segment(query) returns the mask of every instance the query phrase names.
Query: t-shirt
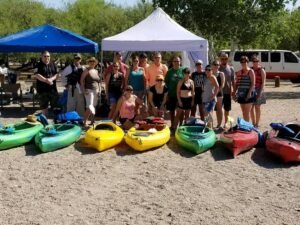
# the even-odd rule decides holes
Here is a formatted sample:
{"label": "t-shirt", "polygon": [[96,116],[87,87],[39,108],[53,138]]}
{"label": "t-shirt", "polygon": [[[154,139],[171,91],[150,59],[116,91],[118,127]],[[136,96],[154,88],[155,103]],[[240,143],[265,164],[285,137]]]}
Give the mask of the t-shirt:
{"label": "t-shirt", "polygon": [[161,64],[158,66],[153,63],[146,68],[146,79],[148,82],[148,86],[150,87],[154,85],[155,85],[156,80],[156,76],[159,75],[163,75],[165,77],[167,73],[168,69],[168,68],[165,64]]}
{"label": "t-shirt", "polygon": [[223,91],[224,94],[231,94],[231,83],[234,81],[235,77],[235,73],[233,67],[227,66],[223,67],[222,65],[219,70],[219,71],[223,72],[225,77],[225,81]]}
{"label": "t-shirt", "polygon": [[177,86],[178,81],[182,79],[183,77],[183,67],[181,67],[178,69],[170,68],[172,69],[168,70],[165,80],[165,82],[168,88],[168,93],[170,97],[176,97],[177,93],[176,94]]}
{"label": "t-shirt", "polygon": [[[40,61],[37,65],[35,74],[39,74],[43,76],[45,78],[50,78],[57,74],[57,68],[55,64],[54,63],[44,64],[44,63]],[[56,80],[53,81],[53,85],[50,85],[46,83],[39,80],[38,79],[36,84],[37,90],[37,92],[40,93],[52,92],[53,91],[57,92],[56,81]]]}
{"label": "t-shirt", "polygon": [[163,92],[161,93],[157,93],[155,86],[155,85],[151,87],[150,88],[150,92],[152,92],[153,96],[153,102],[156,108],[157,107],[161,107],[161,105],[163,101],[165,93],[169,92],[168,91],[168,88],[165,86],[164,85]]}
{"label": "t-shirt", "polygon": [[191,76],[191,79],[194,81],[195,91],[197,90],[198,91],[203,91],[205,77],[205,75],[206,77],[205,72],[200,72],[200,73],[196,71],[197,72],[193,72]]}

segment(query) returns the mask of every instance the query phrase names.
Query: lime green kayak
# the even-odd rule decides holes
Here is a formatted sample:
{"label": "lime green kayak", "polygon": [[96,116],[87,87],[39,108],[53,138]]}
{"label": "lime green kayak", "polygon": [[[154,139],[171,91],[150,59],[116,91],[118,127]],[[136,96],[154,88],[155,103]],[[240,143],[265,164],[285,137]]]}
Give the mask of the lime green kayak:
{"label": "lime green kayak", "polygon": [[179,145],[186,149],[195,153],[198,154],[203,152],[214,146],[214,145],[216,141],[216,137],[215,132],[211,129],[206,127],[204,133],[202,133],[204,126],[197,125],[199,126],[181,125],[183,126],[178,127],[175,134],[175,137]]}
{"label": "lime green kayak", "polygon": [[53,124],[53,125],[43,128],[35,137],[35,143],[38,148],[43,152],[48,152],[57,150],[68,146],[72,144],[77,141],[80,137],[81,133],[81,129],[78,125],[72,124]]}
{"label": "lime green kayak", "polygon": [[4,128],[0,128],[0,150],[9,149],[15,147],[20,146],[31,141],[36,134],[43,128],[42,124],[38,122],[31,122],[23,121],[19,123],[6,125],[6,127]]}

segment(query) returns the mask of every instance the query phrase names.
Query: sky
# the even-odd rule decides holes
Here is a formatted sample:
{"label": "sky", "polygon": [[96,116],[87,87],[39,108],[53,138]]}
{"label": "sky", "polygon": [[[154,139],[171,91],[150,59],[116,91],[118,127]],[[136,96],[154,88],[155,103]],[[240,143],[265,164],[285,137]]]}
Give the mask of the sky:
{"label": "sky", "polygon": [[[64,3],[71,3],[77,0],[36,0],[42,2],[48,7],[50,7],[60,9],[64,7]],[[107,2],[116,3],[114,4],[120,5],[125,7],[128,6],[134,6],[140,0],[104,0]],[[293,9],[292,3],[291,2],[288,6],[287,4],[287,8],[291,10],[292,9]],[[298,0],[297,1],[295,8],[300,7],[300,1]]]}

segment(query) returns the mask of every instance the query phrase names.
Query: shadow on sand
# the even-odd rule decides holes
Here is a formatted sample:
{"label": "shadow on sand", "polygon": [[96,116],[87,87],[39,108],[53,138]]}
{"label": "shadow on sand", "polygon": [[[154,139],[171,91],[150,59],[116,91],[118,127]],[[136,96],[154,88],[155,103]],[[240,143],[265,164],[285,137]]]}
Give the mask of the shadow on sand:
{"label": "shadow on sand", "polygon": [[179,146],[179,145],[176,141],[175,136],[171,136],[171,137],[168,143],[166,144],[170,150],[174,152],[176,154],[178,154],[183,157],[187,158],[191,158],[196,156],[198,155],[194,153],[184,149],[183,147]]}
{"label": "shadow on sand", "polygon": [[95,154],[102,153],[98,151],[97,150],[90,147],[82,141],[84,140],[82,139],[81,139],[75,143],[74,144],[74,148],[82,154],[82,155]]}
{"label": "shadow on sand", "polygon": [[267,151],[265,148],[259,147],[260,148],[256,148],[254,152],[251,157],[251,158],[254,162],[260,166],[268,169],[283,168],[288,168],[296,166],[299,166],[300,164],[299,162],[285,163],[279,158]]}
{"label": "shadow on sand", "polygon": [[31,142],[26,144],[25,147],[25,155],[28,156],[36,156],[42,154],[41,150],[40,152],[37,146],[35,145],[34,140],[32,141]]}
{"label": "shadow on sand", "polygon": [[231,152],[223,146],[223,144],[219,141],[217,141],[215,145],[210,149],[211,154],[215,161],[220,161],[229,160],[233,159],[233,156]]}
{"label": "shadow on sand", "polygon": [[266,98],[269,99],[300,99],[300,95],[299,92],[266,92]]}

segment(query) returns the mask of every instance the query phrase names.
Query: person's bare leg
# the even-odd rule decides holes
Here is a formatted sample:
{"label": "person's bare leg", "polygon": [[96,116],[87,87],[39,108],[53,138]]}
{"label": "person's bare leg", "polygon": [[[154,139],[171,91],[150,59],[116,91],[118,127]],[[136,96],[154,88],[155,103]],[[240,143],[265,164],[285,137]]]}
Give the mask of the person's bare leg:
{"label": "person's bare leg", "polygon": [[177,108],[176,113],[175,119],[172,127],[175,131],[177,127],[179,122],[180,122],[181,117],[182,119],[183,110],[179,108]]}
{"label": "person's bare leg", "polygon": [[251,120],[253,125],[256,126],[257,123],[256,118],[256,114],[255,109],[256,111],[255,105],[252,105],[250,112],[250,114]]}
{"label": "person's bare leg", "polygon": [[223,117],[223,109],[222,105],[223,101],[223,97],[218,97],[217,100],[216,107],[217,111],[216,109],[217,125],[217,127],[220,127],[222,123]]}
{"label": "person's bare leg", "polygon": [[255,110],[256,118],[256,122],[255,126],[258,127],[259,125],[261,114],[261,105],[255,105]]}

